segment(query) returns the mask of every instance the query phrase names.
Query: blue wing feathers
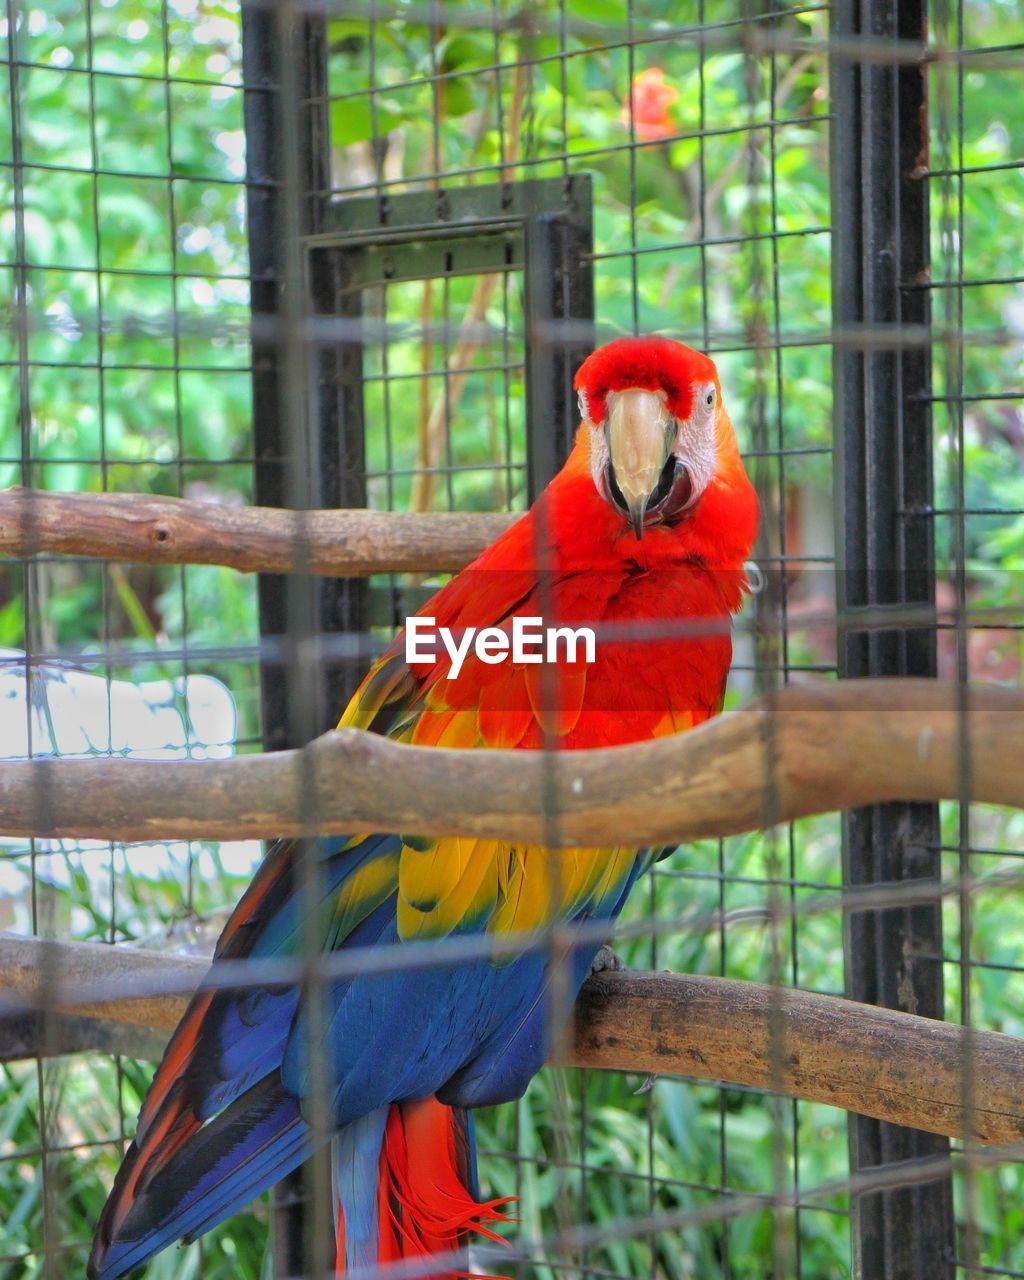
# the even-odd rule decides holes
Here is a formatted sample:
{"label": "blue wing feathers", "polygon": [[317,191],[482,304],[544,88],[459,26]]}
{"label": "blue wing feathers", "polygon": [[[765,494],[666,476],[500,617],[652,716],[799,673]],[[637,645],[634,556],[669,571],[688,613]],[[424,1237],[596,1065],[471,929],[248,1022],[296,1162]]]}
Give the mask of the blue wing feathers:
{"label": "blue wing feathers", "polygon": [[345,1128],[338,1137],[335,1150],[335,1191],[344,1213],[346,1267],[351,1270],[365,1269],[368,1274],[377,1262],[377,1237],[378,1217],[377,1194],[377,1171],[388,1108],[383,1107],[369,1113]]}
{"label": "blue wing feathers", "polygon": [[99,1269],[90,1272],[103,1280],[114,1280],[132,1270],[152,1254],[181,1238],[198,1234],[219,1223],[303,1161],[309,1150],[309,1130],[299,1115],[298,1104],[274,1079],[268,1079],[199,1131],[183,1149],[167,1163],[133,1203]]}
{"label": "blue wing feathers", "polygon": [[[519,1097],[545,1058],[549,1039],[547,954],[542,948],[497,966],[488,960],[383,973],[361,972],[340,978],[325,989],[319,1028],[311,1028],[297,989],[265,988],[215,994],[198,1025],[185,1028],[197,1041],[178,1053],[182,1077],[147,1123],[153,1128],[165,1112],[195,1130],[169,1158],[147,1150],[151,1168],[107,1247],[98,1245],[90,1276],[114,1280],[177,1238],[196,1236],[230,1215],[309,1156],[311,1141],[300,1100],[308,1089],[308,1053],[319,1051],[332,1074],[333,1121],[342,1131],[339,1170],[350,1170],[342,1201],[351,1220],[350,1265],[362,1263],[376,1208],[368,1182],[357,1196],[353,1170],[369,1170],[380,1150],[381,1117],[391,1102],[435,1095],[456,1108]],[[319,916],[326,947],[335,951],[398,945],[395,891],[379,901],[379,889],[344,891],[353,876],[377,858],[396,858],[400,837],[373,834],[352,847],[343,837],[318,841],[314,853],[325,899]],[[309,917],[298,886],[292,845],[275,845],[225,931],[217,956],[231,958],[297,955]],[[640,857],[620,891],[587,905],[589,915],[614,917],[641,866]],[[585,978],[598,941],[591,939],[573,954],[570,996]],[[469,1117],[462,1117],[471,1166],[472,1135]]]}
{"label": "blue wing feathers", "polygon": [[279,1068],[287,1044],[299,998],[297,989],[277,994],[263,993],[267,998],[261,1005],[259,1021],[244,1021],[238,1005],[229,1006],[224,1012],[217,1031],[218,1040],[223,1047],[214,1060],[214,1072],[219,1082],[214,1083],[208,1078],[204,1093],[195,1096],[195,1112],[203,1121],[213,1116],[246,1091],[250,1086]]}

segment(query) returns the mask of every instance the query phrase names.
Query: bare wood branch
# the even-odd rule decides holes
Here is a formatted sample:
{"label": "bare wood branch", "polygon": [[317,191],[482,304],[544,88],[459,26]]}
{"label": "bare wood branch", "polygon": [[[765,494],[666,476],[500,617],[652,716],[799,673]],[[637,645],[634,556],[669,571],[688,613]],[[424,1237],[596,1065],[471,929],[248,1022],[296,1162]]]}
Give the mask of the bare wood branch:
{"label": "bare wood branch", "polygon": [[[611,973],[594,976],[584,985],[576,1007],[574,1046],[566,1061],[572,1065],[663,1074],[667,1072],[739,1084],[824,1103],[913,1128],[957,1137],[966,1135],[969,1115],[971,1138],[986,1145],[1019,1142],[1024,1134],[1024,1101],[1020,1100],[1024,1066],[1024,1039],[979,1031],[830,996],[723,978],[655,973]],[[965,1107],[965,1062],[969,1062],[970,1102]]]}
{"label": "bare wood branch", "polygon": [[131,493],[55,493],[14,487],[0,492],[0,555],[25,556],[40,552],[95,557],[117,561],[165,564],[219,564],[245,572],[284,573],[298,568],[319,575],[360,576],[378,572],[421,571],[455,571],[467,565],[516,518],[500,513],[386,513],[351,509],[297,512],[273,508],[241,507]]}
{"label": "bare wood branch", "polygon": [[30,1012],[7,1014],[0,1012],[0,1063],[81,1053],[106,1053],[144,1059],[159,1059],[167,1042],[168,1033],[119,1023],[61,1013]]}
{"label": "bare wood branch", "polygon": [[[178,1023],[190,996],[210,970],[210,958],[173,955],[150,949],[94,943],[69,943],[0,932],[0,1008],[9,1011],[45,1010],[170,1033]],[[81,998],[84,991],[95,992],[101,998],[92,1001]]]}
{"label": "bare wood branch", "polygon": [[[553,803],[561,845],[661,844],[740,833],[813,814],[894,800],[921,801],[959,798],[1024,808],[1024,692],[989,685],[968,688],[965,724],[960,726],[960,695],[955,686],[928,680],[864,681],[790,686],[687,733],[624,747],[561,753],[455,750],[406,746],[355,729],[325,735],[304,750],[199,762],[121,760],[8,762],[0,764],[0,835],[125,840],[259,837],[378,831],[473,835],[545,844],[551,825],[543,806]],[[960,758],[963,742],[969,746],[970,777],[963,778]]]}
{"label": "bare wood branch", "polygon": [[[966,1132],[964,1062],[970,1060],[970,1129],[973,1139],[986,1145],[1019,1142],[1024,1134],[1024,1041],[823,995],[722,978],[658,973],[608,973],[587,981],[576,1006],[574,1031],[559,1061],[572,1066],[695,1077],[759,1088],[826,1103],[895,1123],[958,1137]],[[116,1041],[116,1029],[171,1031],[209,968],[206,961],[122,947],[44,942],[0,934],[0,999],[24,1009],[44,1008],[103,1021]],[[109,993],[87,1003],[61,995],[71,982],[77,992]]]}

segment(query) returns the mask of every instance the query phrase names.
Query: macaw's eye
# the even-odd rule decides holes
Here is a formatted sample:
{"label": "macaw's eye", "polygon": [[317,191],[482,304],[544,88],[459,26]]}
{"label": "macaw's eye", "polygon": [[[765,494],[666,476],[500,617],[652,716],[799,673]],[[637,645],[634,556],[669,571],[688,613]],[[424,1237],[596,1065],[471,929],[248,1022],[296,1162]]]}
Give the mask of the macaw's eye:
{"label": "macaw's eye", "polygon": [[709,389],[705,397],[705,405],[707,409],[711,409],[714,405],[715,401],[715,393],[714,389]]}

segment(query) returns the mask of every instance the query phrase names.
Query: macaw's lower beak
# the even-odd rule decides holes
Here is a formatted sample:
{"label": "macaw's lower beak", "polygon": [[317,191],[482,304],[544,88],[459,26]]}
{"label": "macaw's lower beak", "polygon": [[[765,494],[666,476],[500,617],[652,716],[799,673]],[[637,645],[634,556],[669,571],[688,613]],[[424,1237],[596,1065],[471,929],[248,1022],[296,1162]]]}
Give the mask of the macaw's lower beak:
{"label": "macaw's lower beak", "polygon": [[628,515],[638,540],[642,538],[645,516],[655,494],[665,487],[665,472],[672,469],[672,450],[676,436],[676,425],[661,396],[645,390],[629,389],[610,396],[605,430],[609,452],[608,490],[613,501]]}

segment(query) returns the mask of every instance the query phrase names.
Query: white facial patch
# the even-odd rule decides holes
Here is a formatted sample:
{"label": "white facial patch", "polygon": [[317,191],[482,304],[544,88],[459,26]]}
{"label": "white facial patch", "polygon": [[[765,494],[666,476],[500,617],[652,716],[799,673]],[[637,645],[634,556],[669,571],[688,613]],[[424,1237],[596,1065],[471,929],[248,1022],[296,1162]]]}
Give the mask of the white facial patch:
{"label": "white facial patch", "polygon": [[[687,469],[692,482],[694,498],[699,497],[713,478],[717,465],[716,424],[718,401],[717,392],[713,383],[695,385],[693,408],[689,419],[679,424],[679,430],[673,453]],[[590,420],[586,398],[582,390],[578,395],[581,414],[590,434],[590,466],[592,478],[599,492],[604,493],[604,479],[609,461],[609,447],[603,426],[595,426]],[[612,399],[615,393],[610,393],[608,400]]]}
{"label": "white facial patch", "polygon": [[590,466],[592,478],[599,492],[604,493],[604,478],[609,462],[609,450],[607,440],[603,428],[594,426],[588,419],[587,424],[590,437]]}
{"label": "white facial patch", "polygon": [[681,424],[676,446],[673,452],[689,472],[695,496],[699,496],[712,480],[717,466],[716,425],[718,402],[717,392],[713,383],[695,385],[693,407],[689,420]]}
{"label": "white facial patch", "polygon": [[590,465],[592,478],[599,492],[604,492],[603,479],[609,460],[609,450],[603,427],[595,426],[591,420],[588,400],[584,391],[581,389],[577,391],[579,412],[583,423],[587,426],[590,438]]}

